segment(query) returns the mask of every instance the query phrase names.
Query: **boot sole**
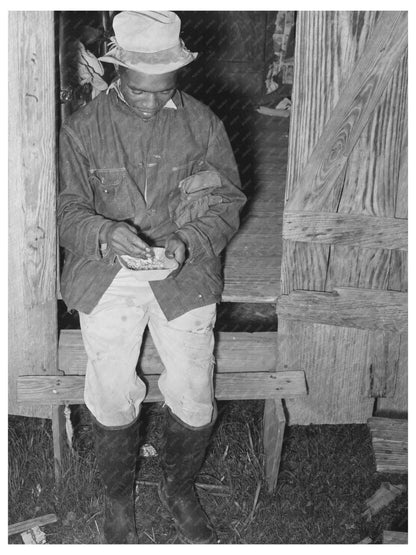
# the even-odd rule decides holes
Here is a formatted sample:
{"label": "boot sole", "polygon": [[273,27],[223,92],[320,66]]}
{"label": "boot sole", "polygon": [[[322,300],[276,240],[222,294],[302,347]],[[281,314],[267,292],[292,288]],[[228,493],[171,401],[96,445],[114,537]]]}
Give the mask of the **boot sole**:
{"label": "boot sole", "polygon": [[167,503],[164,497],[161,482],[159,482],[158,487],[158,492],[159,498],[163,506],[167,511],[174,524],[180,540],[187,544],[218,544],[218,539],[216,533],[212,530],[212,535],[205,541],[200,541],[192,540],[185,535],[180,526],[178,522],[175,518],[171,512]]}

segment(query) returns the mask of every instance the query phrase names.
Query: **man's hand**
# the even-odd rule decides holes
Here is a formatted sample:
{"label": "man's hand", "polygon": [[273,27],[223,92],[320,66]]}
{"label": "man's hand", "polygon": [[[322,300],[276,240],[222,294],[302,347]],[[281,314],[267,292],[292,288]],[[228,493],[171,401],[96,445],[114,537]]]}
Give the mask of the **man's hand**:
{"label": "man's hand", "polygon": [[106,240],[108,247],[111,247],[114,252],[119,255],[126,254],[134,257],[138,257],[142,258],[151,257],[152,253],[151,248],[143,240],[138,237],[136,229],[132,226],[123,222],[115,222],[108,230],[106,234]]}
{"label": "man's hand", "polygon": [[186,258],[186,244],[177,234],[173,233],[167,239],[165,245],[165,254],[167,258],[174,259],[178,262],[180,266],[183,264]]}

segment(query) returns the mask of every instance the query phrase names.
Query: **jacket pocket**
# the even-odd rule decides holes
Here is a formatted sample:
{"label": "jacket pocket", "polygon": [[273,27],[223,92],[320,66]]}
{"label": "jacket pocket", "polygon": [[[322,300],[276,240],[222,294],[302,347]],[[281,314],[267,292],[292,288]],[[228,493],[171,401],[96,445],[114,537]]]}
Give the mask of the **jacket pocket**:
{"label": "jacket pocket", "polygon": [[205,215],[209,210],[211,206],[218,204],[222,202],[222,196],[218,194],[214,194],[215,190],[220,191],[222,185],[220,177],[217,172],[209,171],[201,171],[180,181],[177,190],[173,192],[169,206],[171,218],[179,228],[180,227],[191,221],[195,220]]}
{"label": "jacket pocket", "polygon": [[98,169],[90,170],[89,180],[94,192],[94,204],[96,212],[105,217],[115,220],[123,220],[134,217],[134,205],[131,199],[129,191],[129,178],[127,172],[124,168],[118,168],[116,169]]}

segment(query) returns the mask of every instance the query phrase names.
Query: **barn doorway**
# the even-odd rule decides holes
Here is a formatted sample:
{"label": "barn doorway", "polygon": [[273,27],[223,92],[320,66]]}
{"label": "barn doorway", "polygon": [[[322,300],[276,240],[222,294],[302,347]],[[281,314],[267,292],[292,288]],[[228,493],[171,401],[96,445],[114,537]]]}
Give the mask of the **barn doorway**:
{"label": "barn doorway", "polygon": [[[240,230],[226,250],[224,257],[224,271],[225,285],[223,300],[218,310],[217,331],[276,331],[277,325],[275,302],[279,294],[282,250],[282,227],[288,144],[290,105],[293,77],[293,61],[295,34],[295,12],[257,11],[244,12],[185,11],[177,12],[182,22],[181,36],[189,49],[199,53],[197,60],[183,70],[180,77],[180,88],[206,104],[222,119],[229,135],[237,161],[243,188],[249,200],[243,212]],[[87,58],[85,51],[97,57],[105,52],[107,39],[112,35],[111,20],[117,12],[59,12],[60,112],[62,120],[98,93],[103,80],[108,83],[113,77],[111,67],[104,63],[104,74],[88,79],[88,69],[84,65],[96,63]],[[59,306],[59,326],[65,328],[77,326],[77,315],[69,315],[61,300]]]}

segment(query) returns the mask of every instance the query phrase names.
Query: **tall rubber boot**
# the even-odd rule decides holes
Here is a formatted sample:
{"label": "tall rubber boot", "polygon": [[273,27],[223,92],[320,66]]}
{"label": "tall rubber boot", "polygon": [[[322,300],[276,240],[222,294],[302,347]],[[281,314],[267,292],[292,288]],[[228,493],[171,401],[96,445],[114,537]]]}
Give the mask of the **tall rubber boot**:
{"label": "tall rubber boot", "polygon": [[198,428],[192,427],[183,422],[167,408],[164,451],[162,457],[162,479],[159,485],[159,496],[163,505],[171,514],[180,537],[184,542],[194,544],[202,544],[217,543],[217,537],[196,496],[194,485],[196,477],[202,466],[205,456],[206,450],[212,431],[215,419],[208,425]]}
{"label": "tall rubber boot", "polygon": [[134,497],[135,473],[139,441],[138,427],[139,423],[138,418],[130,425],[118,428],[103,426],[92,416],[95,448],[97,463],[106,492],[104,534],[106,543],[115,544],[138,543],[138,539],[135,524]]}

